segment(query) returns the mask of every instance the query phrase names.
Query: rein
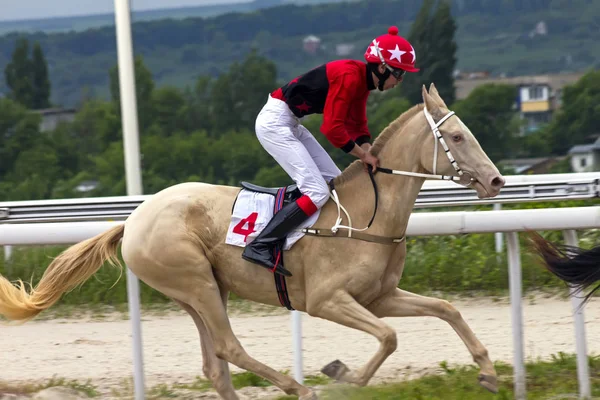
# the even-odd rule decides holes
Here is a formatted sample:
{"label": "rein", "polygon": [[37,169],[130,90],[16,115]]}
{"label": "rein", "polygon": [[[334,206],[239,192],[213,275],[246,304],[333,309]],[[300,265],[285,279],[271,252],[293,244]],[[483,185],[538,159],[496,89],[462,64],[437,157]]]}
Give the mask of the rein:
{"label": "rein", "polygon": [[[475,180],[469,173],[465,173],[458,165],[440,132],[439,127],[455,113],[451,111],[442,118],[436,124],[425,106],[423,110],[435,138],[434,143],[433,174],[428,174],[397,170],[381,167],[377,168],[378,172],[394,175],[401,175],[418,177],[422,177],[427,179],[450,180],[467,187],[471,186]],[[368,169],[369,176],[373,186],[375,197],[375,206],[373,214],[366,227],[361,229],[353,228],[350,216],[346,209],[342,206],[332,181],[330,184],[331,192],[330,196],[337,205],[338,212],[338,216],[335,224],[328,230],[316,228],[305,228],[300,231],[308,235],[327,237],[343,237],[352,238],[365,241],[389,245],[405,241],[406,237],[389,237],[364,233],[372,224],[376,215],[378,204],[378,189],[376,184],[371,166],[369,164]],[[451,164],[457,172],[459,176],[436,174],[437,166],[438,142],[441,144]],[[343,210],[348,219],[348,226],[341,225],[342,220],[340,210]],[[348,232],[347,236],[338,235],[339,229],[346,229]]]}

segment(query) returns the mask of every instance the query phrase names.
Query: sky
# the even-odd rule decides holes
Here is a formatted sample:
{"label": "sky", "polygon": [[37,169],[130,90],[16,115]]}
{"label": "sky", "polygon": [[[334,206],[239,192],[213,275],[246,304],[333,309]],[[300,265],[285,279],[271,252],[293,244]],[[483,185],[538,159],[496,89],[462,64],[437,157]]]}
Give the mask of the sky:
{"label": "sky", "polygon": [[[20,0],[16,1],[12,0],[0,0],[0,20],[13,20],[46,18],[50,17],[82,15],[105,13],[112,13],[114,10],[114,0]],[[142,10],[191,6],[232,3],[250,1],[248,0],[129,0],[133,10]]]}

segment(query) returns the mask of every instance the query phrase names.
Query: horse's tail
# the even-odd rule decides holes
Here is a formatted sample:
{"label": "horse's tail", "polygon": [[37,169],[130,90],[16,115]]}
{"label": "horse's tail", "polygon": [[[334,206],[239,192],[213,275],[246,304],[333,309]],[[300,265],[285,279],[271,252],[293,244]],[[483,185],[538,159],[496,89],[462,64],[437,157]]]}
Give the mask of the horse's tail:
{"label": "horse's tail", "polygon": [[[562,245],[551,242],[547,240],[537,233],[533,232],[528,232],[536,251],[541,258],[546,269],[575,289],[576,293],[586,289],[596,282],[600,282],[600,245],[588,250],[575,246]],[[600,289],[600,284],[585,296],[585,302],[587,302],[596,290]]]}
{"label": "horse's tail", "polygon": [[19,279],[16,286],[0,275],[0,314],[9,319],[25,322],[29,320],[50,307],[60,299],[61,295],[83,283],[99,270],[102,265],[108,260],[111,264],[122,269],[122,265],[117,255],[117,249],[124,232],[124,225],[121,224],[93,237],[83,241],[70,247],[53,260],[43,275],[37,286],[28,293],[23,282]]}

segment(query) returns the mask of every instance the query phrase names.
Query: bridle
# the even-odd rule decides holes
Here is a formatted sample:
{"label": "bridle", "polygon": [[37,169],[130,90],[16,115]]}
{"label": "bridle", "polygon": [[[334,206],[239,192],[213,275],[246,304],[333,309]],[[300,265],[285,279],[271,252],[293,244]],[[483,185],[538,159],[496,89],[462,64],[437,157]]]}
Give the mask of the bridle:
{"label": "bridle", "polygon": [[[456,161],[446,143],[439,129],[442,124],[455,114],[454,111],[450,111],[436,123],[425,105],[423,109],[424,114],[434,136],[433,174],[428,174],[397,170],[382,167],[378,167],[376,171],[387,174],[420,177],[428,179],[449,180],[456,182],[462,186],[469,187],[476,181],[469,173],[462,170]],[[350,215],[340,202],[337,192],[333,186],[333,180],[330,184],[331,191],[330,196],[337,205],[338,215],[336,222],[331,228],[331,234],[321,229],[313,229],[307,228],[300,230],[304,233],[317,236],[337,236],[337,233],[340,228],[349,230],[347,237],[387,244],[398,243],[404,240],[404,237],[400,238],[391,238],[374,235],[360,234],[360,232],[367,230],[371,225],[376,215],[378,202],[378,191],[370,164],[368,170],[375,194],[375,207],[373,215],[365,228],[360,229],[352,227]],[[437,174],[438,142],[442,147],[451,164],[454,168],[458,175],[443,175]],[[348,220],[348,226],[341,225],[342,220],[340,211],[344,211]],[[358,235],[352,236],[353,231],[358,232]]]}
{"label": "bridle", "polygon": [[[469,187],[476,181],[469,173],[462,170],[458,165],[440,132],[439,127],[452,116],[455,115],[455,111],[450,111],[436,123],[426,107],[422,109],[429,124],[435,139],[434,141],[433,174],[427,174],[405,171],[393,170],[386,168],[377,168],[378,171],[389,174],[413,176],[418,177],[423,177],[428,179],[449,180],[454,181],[463,186]],[[436,174],[437,170],[438,142],[442,146],[451,164],[459,175],[440,175]]]}

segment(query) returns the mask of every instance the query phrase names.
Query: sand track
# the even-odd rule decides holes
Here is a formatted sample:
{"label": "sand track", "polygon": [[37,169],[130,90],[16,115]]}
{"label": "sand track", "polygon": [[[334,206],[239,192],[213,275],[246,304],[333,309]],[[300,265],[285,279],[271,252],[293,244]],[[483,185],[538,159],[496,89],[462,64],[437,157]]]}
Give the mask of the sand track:
{"label": "sand track", "polygon": [[[123,385],[123,379],[131,376],[132,360],[130,325],[128,320],[99,321],[71,319],[32,321],[22,326],[0,326],[0,381],[9,382],[39,381],[49,379],[54,375],[83,382],[89,378],[108,397],[111,388]],[[446,361],[452,364],[471,364],[472,360],[463,343],[448,324],[434,318],[391,318],[386,320],[398,332],[398,350],[384,363],[372,382],[390,381],[414,376],[437,369],[440,362]],[[185,314],[173,313],[164,316],[144,316],[142,326],[146,381],[148,388],[162,383],[169,384],[177,382],[190,383],[202,372],[202,361],[198,337],[192,319]],[[321,367],[338,358],[352,368],[358,368],[372,356],[377,346],[376,340],[364,333],[339,326],[330,322],[303,315],[304,374],[318,374]],[[525,300],[523,309],[526,358],[546,357],[559,352],[575,353],[575,339],[571,305],[569,300],[539,298],[532,302]],[[290,315],[286,314],[269,316],[240,316],[232,318],[233,330],[250,355],[278,370],[291,370],[293,365],[291,326]],[[462,300],[453,302],[478,337],[488,349],[492,359],[512,363],[512,340],[510,306],[507,301],[497,302],[487,299],[471,301]],[[588,353],[600,354],[600,302],[596,299],[585,308]],[[232,366],[232,372],[240,371],[236,366]]]}

